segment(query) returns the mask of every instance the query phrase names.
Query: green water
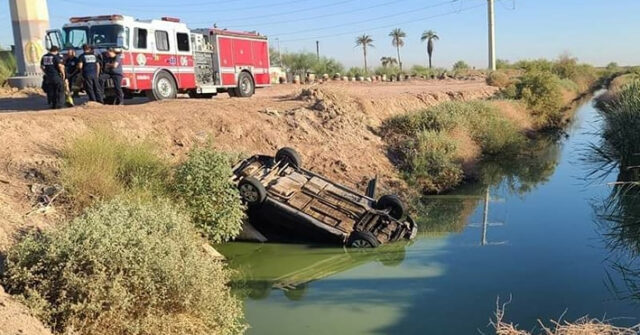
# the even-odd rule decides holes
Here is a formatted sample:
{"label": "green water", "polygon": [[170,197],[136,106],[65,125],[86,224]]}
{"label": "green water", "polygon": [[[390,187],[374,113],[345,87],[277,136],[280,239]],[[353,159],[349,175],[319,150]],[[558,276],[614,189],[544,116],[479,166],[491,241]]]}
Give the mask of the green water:
{"label": "green water", "polygon": [[[539,319],[545,320],[561,317],[575,319],[584,315],[614,318],[615,324],[630,325],[640,322],[640,305],[634,295],[640,296],[640,271],[633,270],[639,234],[635,229],[623,237],[614,228],[618,223],[599,217],[603,208],[607,208],[613,192],[607,181],[615,180],[615,175],[596,181],[583,179],[594,166],[583,161],[587,144],[599,140],[593,133],[599,127],[595,111],[589,102],[579,109],[566,138],[559,141],[541,140],[532,145],[528,154],[520,158],[487,162],[482,166],[480,182],[446,196],[426,197],[419,206],[421,231],[416,240],[408,244],[391,245],[369,253],[355,253],[345,249],[298,245],[231,243],[219,247],[239,274],[233,282],[234,292],[243,299],[250,334],[465,334],[492,333],[488,323],[495,310],[496,299],[511,300],[505,318],[528,330],[535,328]],[[636,201],[631,201],[633,211],[640,210]]]}

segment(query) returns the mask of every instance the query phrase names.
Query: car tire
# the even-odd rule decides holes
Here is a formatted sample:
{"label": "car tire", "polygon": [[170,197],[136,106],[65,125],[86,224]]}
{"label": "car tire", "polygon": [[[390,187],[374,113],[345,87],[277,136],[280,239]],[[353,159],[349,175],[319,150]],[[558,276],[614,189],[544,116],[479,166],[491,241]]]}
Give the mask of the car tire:
{"label": "car tire", "polygon": [[249,205],[254,206],[262,204],[266,198],[266,190],[264,186],[259,180],[253,177],[246,177],[240,181],[238,187],[240,195],[243,201]]}
{"label": "car tire", "polygon": [[381,244],[377,239],[372,233],[364,231],[355,231],[350,234],[347,242],[347,246],[351,248],[358,249],[376,248]]}
{"label": "car tire", "polygon": [[175,99],[177,95],[177,89],[175,81],[171,74],[164,71],[160,71],[155,77],[151,90],[145,92],[149,99],[153,101],[162,100]]}
{"label": "car tire", "polygon": [[391,217],[397,220],[403,219],[405,212],[405,208],[403,203],[398,196],[394,195],[384,195],[375,203],[375,208],[379,210],[388,210]]}
{"label": "car tire", "polygon": [[292,148],[287,147],[283,147],[277,151],[275,158],[276,162],[284,161],[286,163],[295,168],[301,168],[302,164],[302,160],[300,156],[297,151]]}
{"label": "car tire", "polygon": [[255,85],[252,77],[250,73],[246,72],[241,72],[238,76],[237,86],[235,89],[235,96],[240,97],[250,97],[254,94],[255,90]]}

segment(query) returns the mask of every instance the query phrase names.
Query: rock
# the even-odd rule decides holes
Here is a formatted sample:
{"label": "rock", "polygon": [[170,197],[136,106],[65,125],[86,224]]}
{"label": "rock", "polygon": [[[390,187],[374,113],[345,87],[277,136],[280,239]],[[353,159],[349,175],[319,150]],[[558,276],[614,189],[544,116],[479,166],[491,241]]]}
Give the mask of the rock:
{"label": "rock", "polygon": [[293,78],[293,83],[296,84],[300,84],[300,77],[299,75],[295,75]]}
{"label": "rock", "polygon": [[280,112],[277,110],[273,108],[268,107],[263,110],[260,110],[260,112],[266,114],[270,116],[280,116]]}

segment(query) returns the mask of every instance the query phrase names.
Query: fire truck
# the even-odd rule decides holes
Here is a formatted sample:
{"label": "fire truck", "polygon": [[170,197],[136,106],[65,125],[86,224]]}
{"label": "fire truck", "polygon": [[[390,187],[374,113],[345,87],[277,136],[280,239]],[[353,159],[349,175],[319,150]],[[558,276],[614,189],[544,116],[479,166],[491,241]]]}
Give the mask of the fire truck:
{"label": "fire truck", "polygon": [[152,100],[174,99],[178,93],[186,93],[193,98],[210,98],[218,93],[225,92],[234,97],[250,97],[257,87],[270,86],[269,61],[269,50],[267,37],[254,32],[242,32],[216,28],[206,29],[190,29],[177,18],[166,17],[150,20],[141,20],[121,15],[102,15],[100,16],[74,17],[61,29],[48,30],[45,40],[48,48],[54,45],[62,50],[75,49],[78,56],[82,53],[81,46],[86,43],[93,46],[95,51],[100,53],[111,47],[115,48],[122,55],[123,75],[122,86],[126,97],[145,95]]}

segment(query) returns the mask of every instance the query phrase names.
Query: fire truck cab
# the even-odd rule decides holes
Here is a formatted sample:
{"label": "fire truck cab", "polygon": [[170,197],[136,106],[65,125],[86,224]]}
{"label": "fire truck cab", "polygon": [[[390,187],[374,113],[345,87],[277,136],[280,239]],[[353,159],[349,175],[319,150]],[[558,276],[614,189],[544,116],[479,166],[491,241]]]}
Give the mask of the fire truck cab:
{"label": "fire truck cab", "polygon": [[[123,72],[122,86],[127,96],[145,95],[153,100],[174,99],[178,93],[187,93],[191,97],[210,97],[221,92],[228,92],[231,96],[246,97],[253,95],[256,87],[270,86],[269,65],[269,50],[267,38],[255,32],[237,32],[220,29],[190,29],[178,19],[166,17],[150,20],[141,20],[121,15],[101,15],[103,16],[74,17],[60,30],[49,30],[45,39],[48,48],[55,45],[64,50],[75,48],[79,56],[82,52],[81,47],[85,43],[93,46],[96,53],[101,53],[112,46],[121,53]],[[105,88],[107,96],[109,86],[108,82]]]}

